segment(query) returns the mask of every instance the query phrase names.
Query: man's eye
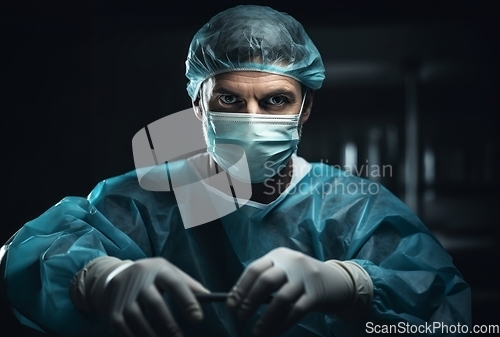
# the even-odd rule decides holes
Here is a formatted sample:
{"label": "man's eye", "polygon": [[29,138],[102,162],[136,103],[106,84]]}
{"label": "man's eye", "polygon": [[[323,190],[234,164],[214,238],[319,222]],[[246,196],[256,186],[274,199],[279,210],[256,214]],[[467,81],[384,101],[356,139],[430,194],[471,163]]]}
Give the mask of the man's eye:
{"label": "man's eye", "polygon": [[226,95],[221,95],[219,96],[219,100],[224,104],[233,104],[239,101],[236,96],[225,94]]}
{"label": "man's eye", "polygon": [[278,96],[273,96],[268,99],[267,102],[269,105],[273,105],[280,106],[284,104],[289,102],[288,98],[284,96],[280,95],[276,95]]}

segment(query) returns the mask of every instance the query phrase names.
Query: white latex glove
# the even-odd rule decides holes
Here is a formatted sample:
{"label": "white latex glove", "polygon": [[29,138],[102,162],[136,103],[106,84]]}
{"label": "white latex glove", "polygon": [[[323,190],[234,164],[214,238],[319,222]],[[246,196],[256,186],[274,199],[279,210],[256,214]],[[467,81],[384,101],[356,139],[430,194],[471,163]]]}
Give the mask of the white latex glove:
{"label": "white latex glove", "polygon": [[[74,306],[83,311],[100,313],[108,321],[116,332],[121,336],[133,337],[182,336],[182,332],[175,321],[161,293],[166,292],[174,299],[188,319],[194,323],[199,322],[203,319],[202,310],[193,293],[210,293],[203,286],[188,275],[163,258],[150,258],[134,261],[123,261],[113,257],[100,257],[88,263],[85,268],[75,275],[70,288],[70,295]],[[147,315],[151,317],[155,325],[156,331],[152,327]]]}
{"label": "white latex glove", "polygon": [[362,267],[352,262],[345,262],[334,260],[323,262],[296,251],[286,248],[277,248],[250,264],[246,269],[231,292],[226,304],[229,308],[238,310],[238,318],[243,319],[249,318],[256,310],[272,293],[276,291],[273,299],[259,321],[254,325],[254,335],[277,335],[287,330],[309,312],[318,311],[330,314],[336,314],[343,318],[360,318],[365,315],[371,303],[373,287],[370,277]]}

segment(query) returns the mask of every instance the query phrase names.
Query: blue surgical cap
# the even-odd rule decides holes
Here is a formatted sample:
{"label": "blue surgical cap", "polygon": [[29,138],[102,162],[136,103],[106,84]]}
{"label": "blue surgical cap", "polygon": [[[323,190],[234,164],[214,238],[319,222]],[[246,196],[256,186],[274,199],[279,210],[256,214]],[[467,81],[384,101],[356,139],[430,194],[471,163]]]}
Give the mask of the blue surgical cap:
{"label": "blue surgical cap", "polygon": [[319,52],[299,22],[289,15],[264,6],[242,5],[223,11],[215,16],[196,33],[190,45],[186,65],[186,75],[189,80],[187,91],[193,102],[197,97],[202,83],[207,79],[218,74],[235,71],[261,71],[290,77],[310,88],[315,90],[320,88],[325,77],[323,63]]}

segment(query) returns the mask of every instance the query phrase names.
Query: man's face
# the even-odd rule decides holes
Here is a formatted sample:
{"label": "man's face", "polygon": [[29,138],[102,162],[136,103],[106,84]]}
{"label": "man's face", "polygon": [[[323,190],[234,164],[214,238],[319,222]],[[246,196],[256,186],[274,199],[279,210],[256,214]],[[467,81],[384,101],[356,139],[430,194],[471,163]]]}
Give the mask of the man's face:
{"label": "man's face", "polygon": [[[195,110],[200,121],[204,111],[227,112],[258,114],[294,115],[299,113],[301,108],[303,95],[301,86],[299,82],[289,77],[261,72],[249,71],[239,71],[220,74],[206,81],[203,85],[200,92],[201,99],[194,102]],[[312,95],[309,91],[302,113],[302,124],[306,121],[309,115],[312,102]]]}

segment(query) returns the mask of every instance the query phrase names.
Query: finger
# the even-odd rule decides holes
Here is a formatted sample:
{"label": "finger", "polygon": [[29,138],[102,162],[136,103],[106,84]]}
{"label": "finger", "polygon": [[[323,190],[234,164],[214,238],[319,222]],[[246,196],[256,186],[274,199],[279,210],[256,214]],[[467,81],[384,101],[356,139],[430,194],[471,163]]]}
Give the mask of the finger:
{"label": "finger", "polygon": [[287,330],[295,324],[312,309],[315,303],[312,297],[307,295],[308,294],[303,294],[291,309],[288,313],[285,318],[279,326],[277,330],[275,330],[277,334],[280,334]]}
{"label": "finger", "polygon": [[157,276],[156,283],[159,289],[166,291],[180,307],[184,315],[194,323],[197,323],[203,320],[203,312],[194,294],[188,285],[190,277],[183,273],[178,273],[179,270],[172,269],[168,270],[164,269],[159,272]]}
{"label": "finger", "polygon": [[139,300],[143,307],[148,310],[157,326],[157,329],[161,336],[169,336],[182,337],[183,335],[181,330],[171,313],[162,295],[155,286],[152,285],[141,292],[139,296]]}
{"label": "finger", "polygon": [[203,286],[203,285],[181,270],[178,271],[183,275],[183,279],[184,281],[191,290],[195,293],[206,293],[206,294],[210,293],[210,290],[209,290]]}
{"label": "finger", "polygon": [[241,302],[240,308],[237,316],[241,319],[247,319],[253,314],[260,304],[264,303],[271,293],[283,286],[287,281],[286,275],[282,269],[274,267],[264,271],[255,281],[249,292]]}
{"label": "finger", "polygon": [[109,322],[112,328],[117,334],[118,336],[123,337],[135,337],[134,335],[127,325],[126,321],[121,313],[114,313],[109,317]]}
{"label": "finger", "polygon": [[266,270],[273,266],[272,260],[266,258],[262,258],[255,261],[248,266],[239,279],[229,295],[226,303],[229,308],[233,309],[238,307],[243,299],[249,291],[257,278]]}
{"label": "finger", "polygon": [[150,324],[144,315],[142,310],[137,302],[133,301],[125,308],[124,307],[123,316],[126,324],[134,336],[157,337],[155,333]]}
{"label": "finger", "polygon": [[304,293],[304,286],[300,283],[287,283],[277,292],[272,301],[260,319],[255,325],[254,330],[255,335],[264,334],[272,330],[284,319],[294,304]]}

